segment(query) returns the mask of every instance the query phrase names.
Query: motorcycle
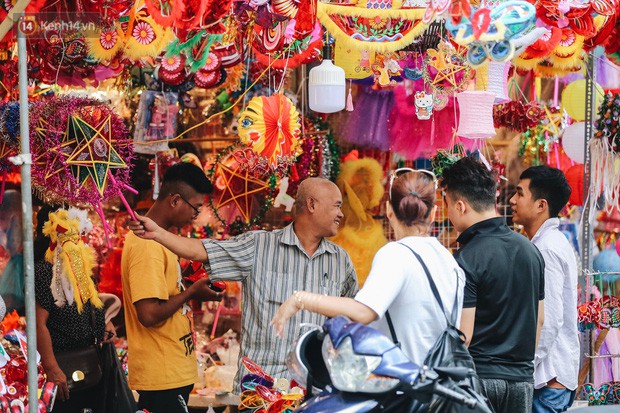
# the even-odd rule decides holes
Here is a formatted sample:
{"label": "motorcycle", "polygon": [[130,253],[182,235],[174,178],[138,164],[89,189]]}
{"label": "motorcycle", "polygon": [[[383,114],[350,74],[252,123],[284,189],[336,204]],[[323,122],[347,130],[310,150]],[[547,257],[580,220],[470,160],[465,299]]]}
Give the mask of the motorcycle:
{"label": "motorcycle", "polygon": [[421,367],[410,361],[398,346],[376,329],[357,322],[352,322],[345,317],[340,316],[326,321],[322,329],[317,326],[302,335],[286,363],[294,379],[307,388],[306,400],[294,411],[301,413],[355,413],[378,412],[438,413],[453,412],[492,413],[484,398],[473,389],[468,380],[472,375],[471,369],[461,367],[451,368],[435,368]]}

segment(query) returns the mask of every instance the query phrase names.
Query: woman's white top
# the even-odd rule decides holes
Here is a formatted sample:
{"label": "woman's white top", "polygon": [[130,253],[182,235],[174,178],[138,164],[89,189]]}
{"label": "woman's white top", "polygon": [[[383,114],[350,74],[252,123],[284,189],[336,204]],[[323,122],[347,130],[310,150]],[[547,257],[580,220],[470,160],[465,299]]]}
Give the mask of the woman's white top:
{"label": "woman's white top", "polygon": [[405,354],[415,363],[421,365],[426,355],[446,327],[446,320],[433,294],[421,264],[409,249],[399,243],[406,244],[422,257],[437,287],[445,309],[450,318],[456,295],[458,276],[458,298],[456,327],[459,327],[462,308],[465,279],[464,273],[448,250],[434,237],[409,236],[398,241],[388,243],[375,254],[369,276],[355,299],[369,307],[378,314],[378,319],[369,325],[382,331],[386,336],[391,337],[385,314],[388,309],[398,339]]}

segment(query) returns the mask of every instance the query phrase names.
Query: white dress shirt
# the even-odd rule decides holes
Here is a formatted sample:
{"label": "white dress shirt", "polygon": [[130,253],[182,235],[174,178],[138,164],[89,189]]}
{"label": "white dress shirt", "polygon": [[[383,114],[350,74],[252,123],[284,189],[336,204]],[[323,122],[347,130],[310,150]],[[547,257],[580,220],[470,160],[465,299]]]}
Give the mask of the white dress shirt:
{"label": "white dress shirt", "polygon": [[559,218],[550,218],[544,222],[535,235],[532,240],[543,256],[545,263],[545,282],[544,321],[535,355],[534,386],[538,389],[546,386],[547,382],[555,378],[561,384],[570,390],[575,390],[578,384],[579,354],[579,343],[577,325],[577,286],[578,282],[577,265],[577,257],[569,241],[559,229]]}

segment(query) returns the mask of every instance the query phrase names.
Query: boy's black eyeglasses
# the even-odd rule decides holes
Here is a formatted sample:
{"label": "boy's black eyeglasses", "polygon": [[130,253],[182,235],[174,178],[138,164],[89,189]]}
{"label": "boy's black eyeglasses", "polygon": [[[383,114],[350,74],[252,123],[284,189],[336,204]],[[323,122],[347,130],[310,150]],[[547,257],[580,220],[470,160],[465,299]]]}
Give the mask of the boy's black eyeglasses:
{"label": "boy's black eyeglasses", "polygon": [[194,210],[194,217],[198,216],[201,213],[200,208],[197,208],[187,200],[180,194],[178,194],[180,198],[183,201]]}

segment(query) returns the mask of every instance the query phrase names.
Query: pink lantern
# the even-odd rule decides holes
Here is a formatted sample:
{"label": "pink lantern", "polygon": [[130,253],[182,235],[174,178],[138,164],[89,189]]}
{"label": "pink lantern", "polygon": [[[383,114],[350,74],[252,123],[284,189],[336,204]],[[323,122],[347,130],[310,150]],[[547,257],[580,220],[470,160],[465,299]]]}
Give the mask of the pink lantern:
{"label": "pink lantern", "polygon": [[463,137],[472,139],[479,138],[489,138],[496,135],[493,122],[493,107],[495,96],[493,93],[486,91],[465,91],[457,94],[460,115],[457,135]]}
{"label": "pink lantern", "polygon": [[494,104],[510,101],[507,88],[508,76],[511,65],[510,61],[503,62],[489,61],[488,66],[488,84],[487,91],[493,93],[495,96]]}

